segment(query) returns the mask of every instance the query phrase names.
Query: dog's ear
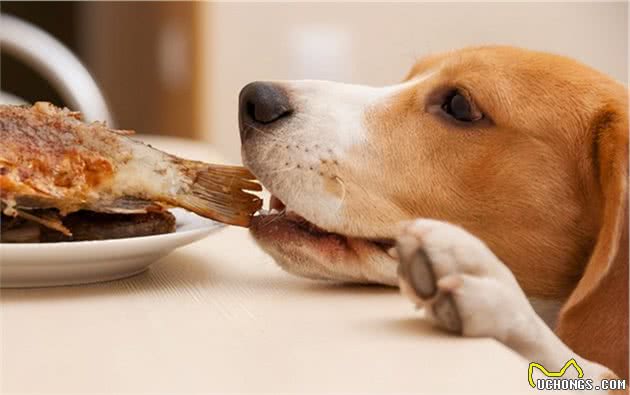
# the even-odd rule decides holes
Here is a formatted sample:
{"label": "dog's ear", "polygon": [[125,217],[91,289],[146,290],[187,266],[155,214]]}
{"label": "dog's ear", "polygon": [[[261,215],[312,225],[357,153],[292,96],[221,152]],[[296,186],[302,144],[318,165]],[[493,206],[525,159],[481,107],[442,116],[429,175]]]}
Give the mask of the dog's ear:
{"label": "dog's ear", "polygon": [[556,330],[558,335],[579,355],[604,364],[622,377],[628,378],[628,193],[628,112],[627,97],[618,103],[605,105],[597,114],[591,124],[594,170],[599,184],[601,207],[600,227],[594,248],[579,282],[560,312]]}

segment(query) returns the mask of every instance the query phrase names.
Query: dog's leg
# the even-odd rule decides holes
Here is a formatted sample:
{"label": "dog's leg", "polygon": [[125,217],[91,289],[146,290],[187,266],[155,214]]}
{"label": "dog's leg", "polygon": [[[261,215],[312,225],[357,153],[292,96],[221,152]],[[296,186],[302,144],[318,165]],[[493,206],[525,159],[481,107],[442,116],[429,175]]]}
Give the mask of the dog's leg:
{"label": "dog's leg", "polygon": [[585,378],[591,378],[596,386],[604,378],[615,378],[614,374],[602,365],[587,360],[577,355],[562,342],[535,312],[509,269],[487,248],[483,242],[461,228],[444,222],[432,220],[416,220],[406,225],[397,241],[397,246],[400,262],[398,273],[401,291],[417,305],[425,307],[427,316],[439,326],[453,332],[472,337],[492,337],[514,350],[530,361],[539,363],[549,371],[559,371],[569,359],[574,358],[583,370]]}

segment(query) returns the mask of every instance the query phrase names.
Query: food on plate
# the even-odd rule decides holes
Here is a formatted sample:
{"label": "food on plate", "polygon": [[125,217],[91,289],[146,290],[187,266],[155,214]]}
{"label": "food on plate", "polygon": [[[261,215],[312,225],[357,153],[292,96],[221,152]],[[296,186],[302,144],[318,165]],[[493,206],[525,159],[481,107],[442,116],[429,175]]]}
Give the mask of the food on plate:
{"label": "food on plate", "polygon": [[[0,242],[9,243],[29,243],[75,241],[102,240],[155,235],[169,233],[175,231],[176,221],[174,215],[165,210],[158,212],[151,212],[144,214],[110,214],[87,211],[77,211],[59,219],[69,232],[61,232],[38,222],[19,217],[11,217],[2,215],[0,222]],[[50,209],[48,213],[38,212],[39,217],[50,216],[58,216],[57,212]]]}
{"label": "food on plate", "polygon": [[[181,207],[208,218],[232,225],[248,226],[252,216],[261,206],[261,199],[248,191],[260,191],[261,187],[250,172],[243,167],[218,165],[183,159],[158,150],[128,137],[134,132],[109,129],[102,123],[85,123],[79,113],[56,107],[49,103],[39,102],[32,106],[0,105],[0,206],[3,233],[11,228],[14,233],[18,227],[35,229],[35,223],[40,230],[39,240],[54,241],[49,232],[54,231],[60,240],[101,239],[105,233],[113,237],[119,234],[156,234],[174,230],[172,216],[165,211],[169,207]],[[96,223],[100,221],[107,224],[102,234],[87,223]]]}

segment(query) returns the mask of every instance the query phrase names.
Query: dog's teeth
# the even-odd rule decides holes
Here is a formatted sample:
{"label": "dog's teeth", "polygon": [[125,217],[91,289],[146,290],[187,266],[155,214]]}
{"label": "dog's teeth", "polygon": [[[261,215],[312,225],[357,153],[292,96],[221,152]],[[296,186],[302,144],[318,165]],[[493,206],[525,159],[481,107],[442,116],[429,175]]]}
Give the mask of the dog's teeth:
{"label": "dog's teeth", "polygon": [[398,252],[396,247],[391,247],[391,248],[387,250],[387,254],[394,259],[398,260],[399,258]]}
{"label": "dog's teeth", "polygon": [[269,214],[269,210],[265,209],[261,209],[256,212],[260,215],[267,215]]}

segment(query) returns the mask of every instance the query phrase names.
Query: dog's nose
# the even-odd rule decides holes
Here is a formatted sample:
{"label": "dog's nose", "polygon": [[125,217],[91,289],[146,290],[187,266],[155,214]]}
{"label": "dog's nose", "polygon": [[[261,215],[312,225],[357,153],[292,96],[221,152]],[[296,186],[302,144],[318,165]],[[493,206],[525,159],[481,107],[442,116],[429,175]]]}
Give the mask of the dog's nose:
{"label": "dog's nose", "polygon": [[266,82],[252,82],[244,87],[240,92],[239,101],[239,115],[241,142],[247,138],[248,132],[261,124],[264,125],[270,124],[278,120],[291,114],[292,112],[288,96],[282,88],[275,84]]}

